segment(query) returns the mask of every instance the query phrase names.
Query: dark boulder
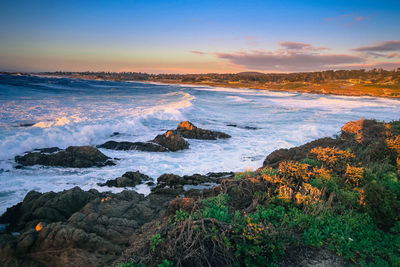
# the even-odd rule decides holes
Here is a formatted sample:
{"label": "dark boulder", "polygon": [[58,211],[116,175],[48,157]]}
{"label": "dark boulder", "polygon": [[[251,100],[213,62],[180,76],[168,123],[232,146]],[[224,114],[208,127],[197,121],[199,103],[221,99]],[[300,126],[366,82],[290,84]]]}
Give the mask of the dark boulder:
{"label": "dark boulder", "polygon": [[279,149],[274,151],[266,157],[263,163],[263,167],[268,167],[277,168],[281,162],[288,161],[300,161],[305,158],[309,157],[311,149],[317,147],[343,147],[344,143],[336,139],[330,138],[322,138],[305,144],[300,146],[287,149]]}
{"label": "dark boulder", "polygon": [[135,172],[127,172],[122,175],[122,176],[112,180],[108,180],[107,182],[103,183],[102,183],[97,184],[101,186],[116,187],[134,187],[137,185],[141,184],[146,181],[150,181],[151,179],[150,177],[137,171]]}
{"label": "dark boulder", "polygon": [[227,134],[220,132],[202,129],[195,126],[190,122],[188,121],[183,121],[178,124],[178,126],[176,130],[182,137],[190,139],[214,140],[219,139],[223,139],[230,138],[231,136]]}
{"label": "dark boulder", "polygon": [[182,150],[189,148],[189,146],[188,142],[183,139],[176,131],[175,131],[170,130],[165,133],[160,135],[158,135],[151,141],[162,146],[166,148],[171,151],[175,151]]}
{"label": "dark boulder", "polygon": [[186,175],[182,177],[178,175],[172,174],[164,174],[157,178],[157,185],[152,190],[153,193],[157,194],[157,193],[177,195],[181,194],[185,191],[184,186],[193,186],[204,185],[204,189],[212,185],[219,184],[223,178],[228,178],[233,177],[235,173],[227,172],[222,173],[210,173],[206,175],[195,174],[191,175]]}
{"label": "dark boulder", "polygon": [[[16,156],[15,161],[20,164],[25,166],[40,165],[49,166],[70,167],[79,168],[94,167],[92,166],[100,167],[108,165],[115,165],[110,159],[96,148],[88,146],[71,146],[64,150],[56,152],[52,150],[46,150],[42,149],[40,150],[46,152],[31,152],[23,156]],[[56,153],[47,153],[50,151],[54,152]]]}
{"label": "dark boulder", "polygon": [[169,150],[162,146],[161,145],[150,142],[129,142],[125,141],[123,142],[109,141],[97,147],[102,148],[103,148],[115,150],[134,150],[152,152],[165,152]]}

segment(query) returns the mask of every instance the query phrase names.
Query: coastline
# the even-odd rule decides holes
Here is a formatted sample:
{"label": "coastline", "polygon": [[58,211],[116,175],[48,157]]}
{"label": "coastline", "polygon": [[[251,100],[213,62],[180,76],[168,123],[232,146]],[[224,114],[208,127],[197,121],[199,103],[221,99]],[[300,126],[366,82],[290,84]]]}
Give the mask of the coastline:
{"label": "coastline", "polygon": [[251,83],[245,84],[241,83],[219,82],[188,82],[180,80],[168,80],[164,79],[156,80],[133,80],[100,78],[88,76],[58,75],[29,74],[34,76],[43,77],[66,78],[88,80],[127,82],[136,82],[152,84],[162,84],[179,85],[183,86],[185,85],[211,87],[230,88],[259,90],[264,90],[274,92],[299,93],[303,93],[319,95],[349,96],[358,97],[376,97],[394,99],[400,99],[400,88],[387,88],[377,85],[365,85],[351,84],[344,80],[336,80],[328,83],[316,84],[303,84],[297,83],[273,84],[268,86],[255,83]]}

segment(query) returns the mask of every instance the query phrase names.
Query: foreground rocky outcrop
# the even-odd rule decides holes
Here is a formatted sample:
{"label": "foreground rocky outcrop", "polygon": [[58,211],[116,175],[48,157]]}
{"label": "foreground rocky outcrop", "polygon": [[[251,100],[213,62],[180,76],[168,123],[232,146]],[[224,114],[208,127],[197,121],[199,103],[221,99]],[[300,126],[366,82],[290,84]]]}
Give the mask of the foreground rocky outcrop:
{"label": "foreground rocky outcrop", "polygon": [[202,129],[197,127],[190,122],[188,121],[183,121],[178,124],[178,126],[176,132],[184,138],[193,139],[211,140],[222,139],[230,138],[231,136],[225,133],[214,131]]}
{"label": "foreground rocky outcrop", "polygon": [[[133,191],[124,191],[118,194],[106,193],[101,193],[95,190],[83,191],[79,187],[57,193],[50,192],[42,194],[34,191],[29,192],[23,202],[8,209],[0,218],[0,223],[9,223],[8,233],[0,234],[0,266],[93,266],[106,265],[117,259],[130,243],[130,236],[142,225],[158,217],[162,211],[166,210],[168,203],[174,196],[152,194],[146,197]],[[19,232],[20,234],[12,236],[11,232]]]}
{"label": "foreground rocky outcrop", "polygon": [[118,187],[134,187],[145,182],[146,182],[151,185],[155,183],[151,182],[152,179],[148,176],[139,172],[140,171],[137,171],[133,172],[128,172],[124,173],[121,177],[116,178],[112,180],[109,180],[104,183],[100,183],[98,184],[99,186]]}
{"label": "foreground rocky outcrop", "polygon": [[71,167],[76,168],[99,167],[110,165],[115,165],[110,158],[105,155],[96,148],[88,146],[71,146],[64,150],[60,150],[57,148],[40,149],[36,151],[30,152],[22,156],[16,156],[15,159],[16,162],[24,166],[42,165],[47,166]]}

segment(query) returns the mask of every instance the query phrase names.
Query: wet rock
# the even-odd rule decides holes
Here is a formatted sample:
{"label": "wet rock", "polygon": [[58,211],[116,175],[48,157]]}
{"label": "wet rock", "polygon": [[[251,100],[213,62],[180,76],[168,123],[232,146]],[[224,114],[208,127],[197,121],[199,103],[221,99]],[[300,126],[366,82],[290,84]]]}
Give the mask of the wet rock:
{"label": "wet rock", "polygon": [[[88,146],[70,146],[65,150],[59,151],[55,153],[55,148],[45,149],[40,150],[46,152],[31,152],[23,156],[16,156],[15,161],[20,164],[25,166],[40,165],[48,166],[71,167],[78,168],[95,167],[93,166],[100,167],[108,165],[116,165],[107,156],[100,152],[97,148]],[[48,151],[52,151],[51,153]]]}
{"label": "wet rock", "polygon": [[178,126],[176,130],[178,134],[185,138],[192,139],[212,140],[230,138],[231,136],[227,134],[220,132],[202,129],[195,126],[190,122],[188,121],[183,121],[178,124]]}
{"label": "wet rock", "polygon": [[97,184],[101,186],[116,187],[135,187],[135,186],[143,183],[146,181],[150,181],[151,179],[150,177],[137,171],[135,172],[127,172],[122,175],[122,176],[112,180],[108,180],[107,182],[103,183],[102,183]]}
{"label": "wet rock", "polygon": [[103,148],[115,150],[135,150],[151,152],[164,152],[168,151],[168,149],[158,144],[157,144],[150,142],[123,142],[109,141],[97,147],[102,148]]}
{"label": "wet rock", "polygon": [[244,129],[249,130],[257,130],[260,128],[249,126],[240,126],[236,124],[227,124],[227,126],[231,127],[235,127]]}
{"label": "wet rock", "polygon": [[160,135],[158,135],[151,141],[162,146],[166,148],[171,151],[175,151],[182,150],[189,148],[189,146],[188,142],[183,139],[176,131],[175,131],[170,130],[165,133]]}

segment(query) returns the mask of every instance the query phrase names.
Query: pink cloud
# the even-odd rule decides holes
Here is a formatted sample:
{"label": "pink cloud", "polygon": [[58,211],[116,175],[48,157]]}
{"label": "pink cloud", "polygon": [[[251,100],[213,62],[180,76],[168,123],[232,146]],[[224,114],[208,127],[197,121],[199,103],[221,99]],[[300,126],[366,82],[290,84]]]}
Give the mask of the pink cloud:
{"label": "pink cloud", "polygon": [[193,50],[195,51],[189,51],[192,53],[202,55],[207,54],[205,52],[199,51]]}
{"label": "pink cloud", "polygon": [[350,55],[338,54],[326,54],[304,53],[285,53],[287,54],[273,52],[255,51],[250,52],[224,53],[216,53],[217,58],[225,59],[234,64],[250,69],[272,71],[309,71],[326,69],[330,69],[344,65],[365,63],[366,59],[362,57]]}
{"label": "pink cloud", "polygon": [[400,40],[388,40],[390,41],[377,42],[377,43],[373,45],[365,46],[353,49],[352,48],[353,51],[364,52],[385,52],[396,51],[400,51]]}
{"label": "pink cloud", "polygon": [[314,47],[313,45],[305,43],[299,42],[285,41],[283,41],[279,43],[279,45],[287,49],[292,50],[312,50],[317,51],[322,50],[326,50],[329,48],[323,47]]}

